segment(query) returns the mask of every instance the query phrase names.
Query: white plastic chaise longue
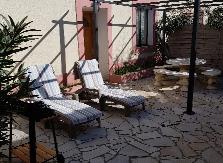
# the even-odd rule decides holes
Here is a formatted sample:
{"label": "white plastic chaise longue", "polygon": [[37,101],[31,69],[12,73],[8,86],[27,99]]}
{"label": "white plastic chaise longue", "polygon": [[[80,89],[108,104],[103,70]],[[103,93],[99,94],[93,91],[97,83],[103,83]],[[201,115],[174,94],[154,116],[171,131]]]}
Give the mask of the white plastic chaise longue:
{"label": "white plastic chaise longue", "polygon": [[95,120],[97,120],[100,127],[100,117],[102,116],[102,112],[90,106],[75,100],[72,100],[65,98],[61,91],[52,67],[50,64],[45,64],[43,65],[37,65],[29,66],[26,71],[26,76],[30,78],[30,81],[34,81],[31,87],[36,89],[32,91],[32,95],[35,95],[34,100],[39,100],[43,102],[56,112],[56,116],[57,115],[68,125],[69,134],[72,138],[75,135],[74,128],[75,125],[78,125]]}
{"label": "white plastic chaise longue", "polygon": [[145,110],[145,99],[143,96],[137,95],[133,92],[132,91],[128,91],[117,88],[111,87],[105,84],[102,77],[101,73],[99,69],[99,65],[96,59],[91,59],[93,60],[85,60],[77,61],[76,64],[80,77],[82,81],[82,84],[85,89],[85,91],[92,93],[92,92],[97,93],[100,103],[100,105],[101,111],[104,107],[104,103],[105,105],[106,100],[114,102],[123,105],[125,108],[125,116],[129,116],[131,111],[133,111],[134,107],[140,105],[142,105],[143,110]]}

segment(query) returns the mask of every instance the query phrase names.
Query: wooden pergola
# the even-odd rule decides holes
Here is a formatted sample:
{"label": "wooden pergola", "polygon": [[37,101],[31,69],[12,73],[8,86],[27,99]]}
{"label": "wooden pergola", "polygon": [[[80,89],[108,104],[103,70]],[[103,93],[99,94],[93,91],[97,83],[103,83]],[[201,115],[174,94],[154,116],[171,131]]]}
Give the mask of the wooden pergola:
{"label": "wooden pergola", "polygon": [[105,3],[119,5],[128,7],[156,9],[154,10],[159,11],[163,11],[163,25],[164,23],[163,32],[163,40],[165,40],[165,32],[166,12],[175,9],[187,9],[189,8],[194,9],[193,16],[193,26],[192,30],[191,49],[190,61],[189,74],[189,80],[187,102],[187,109],[185,112],[186,114],[193,115],[194,113],[192,107],[193,109],[193,101],[194,83],[195,65],[196,67],[195,61],[196,63],[196,44],[198,25],[199,17],[199,13],[200,7],[223,7],[223,0],[161,0],[157,2],[139,3],[132,3],[133,1],[137,2],[137,0],[91,0],[89,1],[93,1],[94,19],[95,23],[95,44],[96,54],[98,54],[98,38],[97,19],[96,14],[98,10],[100,2],[101,3]]}

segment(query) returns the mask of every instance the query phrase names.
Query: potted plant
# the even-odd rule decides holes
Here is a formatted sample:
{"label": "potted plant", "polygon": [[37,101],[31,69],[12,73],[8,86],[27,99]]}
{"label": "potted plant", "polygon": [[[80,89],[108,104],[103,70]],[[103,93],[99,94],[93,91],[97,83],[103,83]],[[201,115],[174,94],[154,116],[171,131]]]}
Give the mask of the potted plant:
{"label": "potted plant", "polygon": [[[12,135],[9,135],[9,125],[12,125],[12,113],[20,113],[25,111],[25,107],[20,99],[20,98],[27,97],[30,90],[29,87],[31,83],[28,79],[23,83],[20,77],[24,75],[24,71],[20,65],[17,72],[13,74],[10,70],[13,68],[18,61],[14,61],[12,56],[17,53],[25,50],[30,46],[21,46],[28,41],[36,39],[38,35],[31,35],[30,32],[37,31],[39,30],[31,29],[28,27],[31,22],[26,22],[27,17],[16,23],[14,21],[9,15],[7,18],[2,15],[0,15],[2,21],[0,23],[0,146],[7,144],[12,137]],[[3,155],[0,151],[0,158],[3,158]]]}

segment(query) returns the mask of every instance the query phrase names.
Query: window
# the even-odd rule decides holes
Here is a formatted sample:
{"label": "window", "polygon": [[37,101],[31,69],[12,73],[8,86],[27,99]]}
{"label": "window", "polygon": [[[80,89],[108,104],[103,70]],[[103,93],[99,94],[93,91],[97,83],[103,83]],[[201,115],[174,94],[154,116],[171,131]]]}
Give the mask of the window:
{"label": "window", "polygon": [[142,8],[137,8],[137,14],[136,18],[137,26],[136,24],[137,36],[137,46],[146,46],[153,45],[153,34],[154,14],[154,10]]}

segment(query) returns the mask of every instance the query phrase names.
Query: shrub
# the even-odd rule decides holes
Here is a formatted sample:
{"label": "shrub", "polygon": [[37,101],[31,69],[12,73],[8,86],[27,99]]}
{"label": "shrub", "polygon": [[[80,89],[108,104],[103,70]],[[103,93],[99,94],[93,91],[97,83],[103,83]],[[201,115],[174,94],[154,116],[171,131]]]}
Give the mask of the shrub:
{"label": "shrub", "polygon": [[[26,50],[29,46],[21,46],[25,43],[36,38],[37,35],[31,35],[30,32],[37,31],[28,27],[31,22],[25,23],[27,17],[16,23],[14,21],[9,15],[8,19],[2,15],[0,15],[2,21],[0,23],[0,147],[5,144],[9,142],[8,135],[9,125],[12,113],[19,113],[24,111],[24,107],[19,99],[28,96],[30,81],[28,80],[24,82],[21,81],[20,78],[25,73],[21,65],[16,73],[12,74],[10,71],[15,65],[19,61],[14,61],[12,56],[17,53]],[[15,91],[19,86],[19,90]]]}

